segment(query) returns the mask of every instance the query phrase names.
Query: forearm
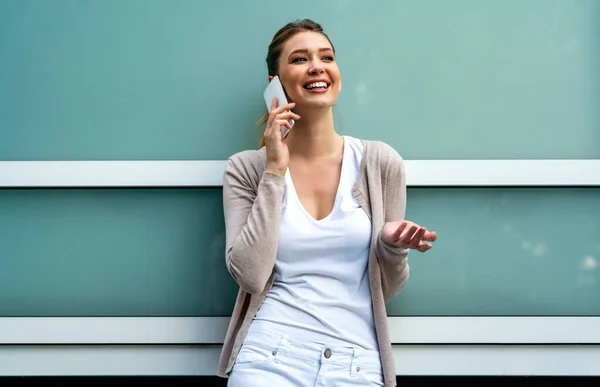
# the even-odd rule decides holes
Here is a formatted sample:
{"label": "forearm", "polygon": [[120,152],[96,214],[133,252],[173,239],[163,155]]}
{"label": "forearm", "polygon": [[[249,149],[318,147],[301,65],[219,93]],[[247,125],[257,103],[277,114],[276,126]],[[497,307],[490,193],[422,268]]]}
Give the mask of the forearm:
{"label": "forearm", "polygon": [[284,186],[282,176],[264,171],[258,187],[254,201],[249,212],[231,205],[226,211],[226,231],[228,235],[228,244],[226,252],[226,261],[227,267],[233,277],[238,283],[242,289],[249,293],[254,294],[262,292],[274,268],[277,251],[279,232],[279,224]]}
{"label": "forearm", "polygon": [[380,266],[381,272],[382,286],[384,298],[387,301],[393,298],[397,295],[408,280],[410,272],[408,261],[408,257],[409,249],[397,247],[385,241],[380,232],[377,240],[376,255]]}

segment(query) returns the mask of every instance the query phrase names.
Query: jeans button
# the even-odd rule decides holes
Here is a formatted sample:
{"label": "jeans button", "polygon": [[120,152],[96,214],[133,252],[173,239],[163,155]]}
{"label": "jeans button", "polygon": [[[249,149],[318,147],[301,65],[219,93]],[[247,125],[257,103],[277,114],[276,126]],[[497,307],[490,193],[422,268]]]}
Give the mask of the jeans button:
{"label": "jeans button", "polygon": [[324,354],[325,358],[329,359],[330,358],[332,353],[330,349],[328,347],[324,352]]}

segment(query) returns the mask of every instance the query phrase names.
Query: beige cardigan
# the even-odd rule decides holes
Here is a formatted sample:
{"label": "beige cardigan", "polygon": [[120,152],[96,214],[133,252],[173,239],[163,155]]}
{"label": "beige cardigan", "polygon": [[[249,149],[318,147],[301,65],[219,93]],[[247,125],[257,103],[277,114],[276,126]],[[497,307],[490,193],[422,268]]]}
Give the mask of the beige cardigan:
{"label": "beige cardigan", "polygon": [[[223,198],[226,232],[226,264],[229,271],[240,287],[222,350],[217,375],[227,377],[233,366],[237,355],[251,323],[272,285],[278,242],[278,232],[285,177],[265,171],[266,161],[266,151],[264,147],[259,150],[242,151],[229,158],[223,185]],[[387,144],[376,141],[363,141],[364,147],[359,175],[353,189],[353,194],[372,222],[372,236],[368,264],[368,271],[375,325],[383,371],[385,386],[396,386],[396,377],[392,348],[389,338],[385,302],[397,295],[409,277],[408,251],[385,243],[379,234],[385,222],[403,220],[405,214],[406,192],[404,165],[402,159],[396,151]]]}

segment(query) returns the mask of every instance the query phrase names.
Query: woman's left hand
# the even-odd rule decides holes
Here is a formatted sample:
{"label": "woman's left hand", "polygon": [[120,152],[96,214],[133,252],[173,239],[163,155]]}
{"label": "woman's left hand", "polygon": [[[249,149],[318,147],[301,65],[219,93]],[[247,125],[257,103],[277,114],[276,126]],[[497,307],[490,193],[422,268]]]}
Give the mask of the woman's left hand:
{"label": "woman's left hand", "polygon": [[432,248],[432,243],[423,243],[423,241],[432,242],[436,241],[436,233],[427,230],[427,229],[409,221],[396,221],[394,222],[388,222],[383,225],[382,232],[384,241],[397,247],[418,250],[416,251],[425,252]]}

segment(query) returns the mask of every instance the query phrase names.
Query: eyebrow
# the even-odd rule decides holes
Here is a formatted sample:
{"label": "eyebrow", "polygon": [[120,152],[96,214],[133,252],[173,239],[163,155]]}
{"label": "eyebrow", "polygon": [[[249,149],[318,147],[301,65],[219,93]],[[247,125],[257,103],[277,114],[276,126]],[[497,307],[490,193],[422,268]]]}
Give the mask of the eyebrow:
{"label": "eyebrow", "polygon": [[[289,56],[290,57],[295,54],[302,53],[307,53],[310,51],[307,49],[299,49],[291,52]],[[333,52],[333,49],[329,47],[325,47],[327,48],[321,48],[317,51],[322,52],[327,52],[325,51]]]}

